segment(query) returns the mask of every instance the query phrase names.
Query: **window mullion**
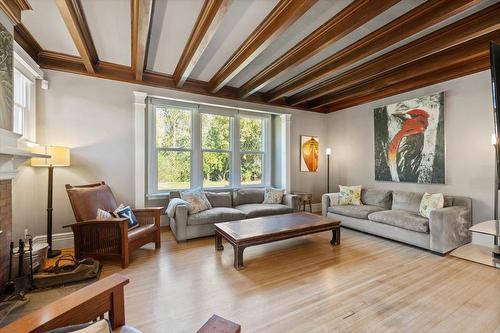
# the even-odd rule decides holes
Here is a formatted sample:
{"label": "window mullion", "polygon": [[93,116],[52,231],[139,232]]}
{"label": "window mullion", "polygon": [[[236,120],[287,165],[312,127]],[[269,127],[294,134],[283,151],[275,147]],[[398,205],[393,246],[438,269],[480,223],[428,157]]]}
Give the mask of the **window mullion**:
{"label": "window mullion", "polygon": [[232,123],[231,140],[232,159],[231,160],[231,187],[240,187],[241,183],[241,170],[240,141],[240,118],[237,114],[233,119]]}
{"label": "window mullion", "polygon": [[199,187],[203,187],[203,161],[201,145],[201,119],[199,109],[193,110],[192,124],[193,128],[192,133],[192,145],[191,168],[191,188]]}

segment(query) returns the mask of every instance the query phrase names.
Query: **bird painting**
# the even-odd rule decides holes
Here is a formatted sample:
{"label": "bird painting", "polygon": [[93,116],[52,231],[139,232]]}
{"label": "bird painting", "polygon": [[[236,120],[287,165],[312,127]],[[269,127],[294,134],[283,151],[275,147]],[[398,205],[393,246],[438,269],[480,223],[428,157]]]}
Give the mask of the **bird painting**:
{"label": "bird painting", "polygon": [[444,92],[418,98],[374,109],[375,131],[375,172],[376,180],[380,180],[400,182],[427,183],[444,183],[444,117],[443,113],[444,105]]}

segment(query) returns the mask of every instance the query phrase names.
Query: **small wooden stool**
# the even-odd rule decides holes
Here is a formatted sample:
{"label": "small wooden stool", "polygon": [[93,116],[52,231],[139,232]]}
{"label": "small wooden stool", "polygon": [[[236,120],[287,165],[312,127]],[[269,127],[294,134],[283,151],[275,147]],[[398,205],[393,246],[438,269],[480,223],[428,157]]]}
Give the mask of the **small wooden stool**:
{"label": "small wooden stool", "polygon": [[300,202],[299,206],[302,205],[303,207],[303,211],[307,210],[306,209],[306,202],[309,206],[309,209],[312,214],[312,193],[302,192],[295,192],[292,194],[299,196]]}
{"label": "small wooden stool", "polygon": [[214,314],[196,333],[241,333],[241,327],[240,325],[228,320]]}

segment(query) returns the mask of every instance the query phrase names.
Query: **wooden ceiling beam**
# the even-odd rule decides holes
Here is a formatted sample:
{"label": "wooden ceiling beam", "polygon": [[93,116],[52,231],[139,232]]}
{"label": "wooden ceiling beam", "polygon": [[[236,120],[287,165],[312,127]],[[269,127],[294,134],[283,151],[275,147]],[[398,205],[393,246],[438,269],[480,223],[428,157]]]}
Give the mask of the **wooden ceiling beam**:
{"label": "wooden ceiling beam", "polygon": [[137,80],[141,80],[144,71],[146,67],[146,62],[148,49],[150,29],[153,11],[154,0],[131,0],[131,65],[132,69],[135,73]]}
{"label": "wooden ceiling beam", "polygon": [[[381,91],[385,91],[389,94],[387,87],[394,87],[403,82],[410,81],[414,78],[419,78],[418,85],[416,83],[414,90],[418,87],[426,86],[449,79],[449,75],[440,79],[436,77],[441,71],[445,71],[454,68],[458,69],[480,60],[489,57],[489,47],[490,41],[500,41],[500,29],[492,32],[420,59],[416,60],[405,65],[391,70],[380,76],[371,80],[367,80],[361,84],[334,94],[323,96],[307,103],[307,107],[314,109],[328,105],[341,105],[349,101],[349,103],[361,103],[365,101],[362,97],[369,94],[373,94]],[[471,70],[463,68],[454,76],[457,77],[464,71],[470,74]],[[405,88],[400,91],[394,89],[389,92],[392,94],[403,92]]]}
{"label": "wooden ceiling beam", "polygon": [[21,23],[21,12],[24,10],[28,10],[32,9],[28,1],[26,0],[0,0],[0,10],[2,10],[12,22],[16,25]]}
{"label": "wooden ceiling beam", "polygon": [[219,90],[231,80],[275,40],[284,31],[292,24],[315,4],[318,0],[306,0],[302,1],[290,0],[281,0],[252,33],[240,46],[212,78],[209,82],[209,91],[213,93]]}
{"label": "wooden ceiling beam", "polygon": [[174,72],[173,77],[177,87],[182,87],[205,50],[218,28],[229,8],[233,0],[205,0],[204,4],[199,15],[186,45]]}
{"label": "wooden ceiling beam", "polygon": [[345,48],[327,58],[303,72],[284,82],[266,93],[268,100],[272,101],[290,94],[299,90],[314,82],[324,78],[333,73],[403,40],[408,37],[459,13],[478,3],[480,0],[458,0],[454,1],[442,0],[429,0],[420,5]]}
{"label": "wooden ceiling beam", "polygon": [[84,63],[85,67],[89,73],[95,73],[95,66],[98,61],[98,57],[85,17],[82,7],[79,0],[56,0],[56,4],[79,53]]}
{"label": "wooden ceiling beam", "polygon": [[42,48],[31,34],[21,22],[14,27],[14,40],[30,55],[33,60],[38,61],[38,55],[42,50]]}
{"label": "wooden ceiling beam", "polygon": [[419,59],[474,38],[496,30],[500,28],[500,2],[491,6],[411,42],[352,69],[336,77],[332,78],[290,97],[288,101],[290,105],[297,105],[310,100],[316,99],[315,104],[322,100],[329,104],[327,99],[320,99],[321,96],[330,95],[350,87],[355,86],[387,71],[413,61]]}
{"label": "wooden ceiling beam", "polygon": [[[208,82],[188,79],[185,83],[182,88],[177,87],[172,75],[164,74],[145,70],[141,80],[137,80],[135,73],[130,67],[101,61],[96,65],[96,69],[94,73],[89,73],[86,69],[84,64],[81,58],[55,52],[47,51],[41,51],[38,57],[38,63],[41,68],[54,70],[95,77],[112,80],[162,88],[209,96],[218,97],[233,100],[240,100],[237,88],[225,86],[216,93],[212,94],[208,92]],[[263,94],[255,94],[244,101],[265,105],[289,108],[284,102],[280,101],[269,103],[265,100]],[[316,112],[324,112],[325,110],[320,108],[313,111],[300,107],[294,107],[293,109]]]}
{"label": "wooden ceiling beam", "polygon": [[246,97],[254,93],[269,83],[279,75],[308,59],[333,43],[337,41],[399,2],[399,0],[386,0],[382,1],[364,0],[355,0],[341,11],[313,32],[260,72],[245,83],[240,88],[240,97]]}

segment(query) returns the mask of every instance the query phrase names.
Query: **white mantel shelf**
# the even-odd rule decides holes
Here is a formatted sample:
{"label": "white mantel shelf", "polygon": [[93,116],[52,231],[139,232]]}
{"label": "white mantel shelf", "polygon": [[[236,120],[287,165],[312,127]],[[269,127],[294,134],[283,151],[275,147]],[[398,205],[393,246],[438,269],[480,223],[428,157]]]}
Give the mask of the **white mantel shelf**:
{"label": "white mantel shelf", "polygon": [[24,162],[33,157],[47,158],[51,157],[48,155],[31,153],[28,149],[18,148],[18,141],[21,136],[20,135],[4,129],[0,129],[0,180],[6,180],[15,178],[19,168]]}

